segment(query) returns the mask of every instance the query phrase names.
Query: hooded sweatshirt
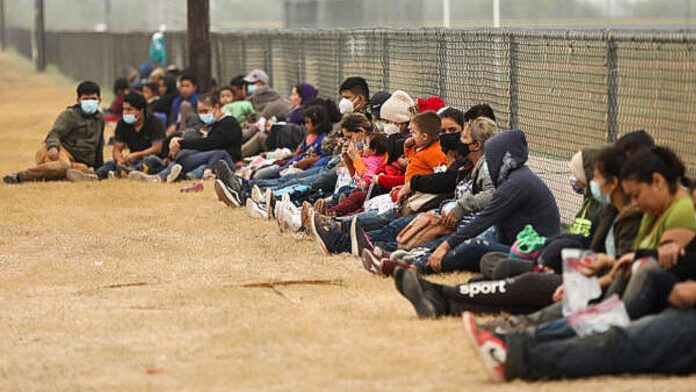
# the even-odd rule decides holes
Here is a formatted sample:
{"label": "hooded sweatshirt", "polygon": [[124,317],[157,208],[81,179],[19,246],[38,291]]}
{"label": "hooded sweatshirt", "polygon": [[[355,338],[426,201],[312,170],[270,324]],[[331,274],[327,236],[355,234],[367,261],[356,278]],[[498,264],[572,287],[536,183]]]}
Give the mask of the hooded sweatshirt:
{"label": "hooded sweatshirt", "polygon": [[285,116],[291,111],[291,105],[289,101],[278,94],[274,89],[269,86],[264,86],[256,89],[252,95],[248,99],[259,113],[261,117],[270,118],[274,116]]}
{"label": "hooded sweatshirt", "polygon": [[490,202],[476,217],[471,223],[460,228],[448,240],[451,249],[465,241],[474,237],[493,225],[497,227],[500,244],[511,245],[525,225],[530,224],[542,236],[549,237],[560,233],[560,216],[554,196],[544,182],[525,165],[528,158],[528,148],[524,133],[518,129],[500,133],[486,141],[484,150],[490,175],[496,190]]}

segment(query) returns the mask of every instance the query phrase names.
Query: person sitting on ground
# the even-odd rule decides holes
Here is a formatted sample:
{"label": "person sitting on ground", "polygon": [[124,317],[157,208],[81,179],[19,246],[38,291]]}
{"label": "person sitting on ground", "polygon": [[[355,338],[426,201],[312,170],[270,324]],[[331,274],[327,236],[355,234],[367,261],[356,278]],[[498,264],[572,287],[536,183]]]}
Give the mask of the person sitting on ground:
{"label": "person sitting on ground", "polygon": [[360,113],[365,114],[371,121],[371,116],[367,111],[369,107],[370,98],[368,85],[366,80],[361,77],[350,77],[343,81],[339,88],[339,92],[341,99],[338,106],[341,114]]}
{"label": "person sitting on ground", "polygon": [[244,77],[244,81],[246,84],[246,91],[249,96],[247,98],[258,112],[260,117],[267,119],[274,117],[286,116],[291,111],[291,104],[287,99],[280,96],[269,84],[269,77],[263,70],[255,69]]}
{"label": "person sitting on ground", "polygon": [[241,158],[241,130],[239,124],[234,117],[222,112],[221,107],[214,94],[204,94],[198,101],[198,115],[205,126],[205,137],[188,138],[174,137],[170,140],[169,155],[175,159],[167,167],[156,175],[148,175],[138,171],[134,171],[129,174],[129,178],[138,181],[163,182],[172,182],[177,180],[182,173],[189,173],[202,165],[206,165],[207,173],[206,178],[211,177],[218,161],[223,160],[232,168]]}
{"label": "person sitting on ground", "polygon": [[122,114],[123,110],[123,97],[130,92],[129,82],[124,78],[119,78],[115,80],[113,88],[114,99],[110,107],[104,111],[104,115],[105,121],[111,122],[115,122],[121,119]]}
{"label": "person sitting on ground", "polygon": [[160,99],[159,92],[159,88],[158,84],[154,82],[151,82],[144,85],[143,88],[142,94],[145,99],[147,103],[147,110],[148,114],[153,114],[153,108],[156,102]]}
{"label": "person sitting on ground", "polygon": [[[508,252],[518,233],[527,225],[531,225],[542,236],[549,237],[560,233],[560,217],[555,198],[545,183],[526,166],[528,155],[527,142],[524,133],[518,129],[500,133],[485,142],[486,160],[491,177],[496,190],[490,203],[468,224],[461,227],[446,241],[436,248],[428,260],[428,265],[432,272],[443,272],[463,270],[478,271],[481,257],[488,252],[495,251]],[[496,225],[498,242],[491,242],[479,240],[469,241],[493,225]]]}
{"label": "person sitting on ground", "polygon": [[318,90],[312,85],[308,83],[303,83],[293,86],[293,87],[289,98],[292,106],[291,110],[287,115],[287,120],[291,123],[299,125],[303,125],[304,121],[302,115],[302,109],[301,105],[308,100],[316,98],[318,94]]}
{"label": "person sitting on ground", "polygon": [[98,107],[101,101],[99,84],[86,80],[78,85],[76,103],[65,110],[59,115],[36,155],[36,166],[20,172],[10,174],[4,177],[4,183],[16,183],[32,181],[53,180],[61,180],[66,178],[71,181],[80,181],[86,179],[94,179],[93,168],[103,166],[104,126],[104,117]]}
{"label": "person sitting on ground", "polygon": [[136,170],[155,173],[161,169],[162,161],[158,156],[162,149],[162,145],[165,139],[164,132],[164,126],[158,118],[147,113],[145,96],[135,93],[130,93],[124,97],[123,106],[123,116],[116,126],[113,151],[113,160],[108,161],[95,171],[99,179],[114,178],[118,176],[123,177],[131,171]]}
{"label": "person sitting on ground", "polygon": [[157,115],[160,120],[164,117],[163,123],[166,125],[171,114],[172,105],[178,94],[176,86],[176,81],[172,76],[165,75],[157,80],[157,86],[158,94],[160,98],[153,103],[152,108],[153,114]]}
{"label": "person sitting on ground", "polygon": [[169,118],[168,119],[168,127],[166,131],[166,136],[170,137],[178,130],[183,130],[186,117],[190,114],[196,112],[198,102],[199,94],[197,91],[197,80],[194,75],[184,74],[179,78],[179,96],[173,100]]}

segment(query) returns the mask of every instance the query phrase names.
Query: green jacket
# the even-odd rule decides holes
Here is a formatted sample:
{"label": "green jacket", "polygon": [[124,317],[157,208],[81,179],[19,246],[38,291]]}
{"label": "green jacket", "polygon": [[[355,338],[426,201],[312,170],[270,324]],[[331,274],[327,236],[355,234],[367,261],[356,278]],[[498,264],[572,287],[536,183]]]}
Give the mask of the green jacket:
{"label": "green jacket", "polygon": [[103,165],[103,154],[104,140],[103,133],[105,125],[103,115],[100,111],[90,116],[83,113],[77,104],[68,108],[59,115],[45,140],[46,148],[49,149],[53,147],[60,149],[61,146],[67,150],[77,162],[83,163],[91,167],[97,168]]}

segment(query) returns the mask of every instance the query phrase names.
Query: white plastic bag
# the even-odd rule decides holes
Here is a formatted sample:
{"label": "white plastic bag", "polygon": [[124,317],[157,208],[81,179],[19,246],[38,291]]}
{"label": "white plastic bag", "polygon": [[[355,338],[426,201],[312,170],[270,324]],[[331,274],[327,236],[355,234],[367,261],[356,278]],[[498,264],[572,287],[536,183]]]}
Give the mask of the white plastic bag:
{"label": "white plastic bag", "polygon": [[618,295],[614,294],[603,302],[591,306],[584,310],[574,313],[567,317],[568,324],[574,329],[579,336],[584,336],[607,331],[611,326],[626,327],[630,322],[624,303],[619,299]]}
{"label": "white plastic bag", "polygon": [[365,211],[376,211],[381,214],[393,209],[397,209],[397,204],[393,202],[390,194],[384,194],[372,198],[364,202],[363,207]]}
{"label": "white plastic bag", "polygon": [[586,258],[594,258],[595,254],[590,251],[586,251],[579,249],[563,249],[561,253],[563,261],[563,288],[564,292],[563,303],[563,315],[568,316],[572,314],[586,309],[590,300],[597,298],[601,295],[601,290],[597,277],[588,277],[581,273],[580,268],[582,260]]}

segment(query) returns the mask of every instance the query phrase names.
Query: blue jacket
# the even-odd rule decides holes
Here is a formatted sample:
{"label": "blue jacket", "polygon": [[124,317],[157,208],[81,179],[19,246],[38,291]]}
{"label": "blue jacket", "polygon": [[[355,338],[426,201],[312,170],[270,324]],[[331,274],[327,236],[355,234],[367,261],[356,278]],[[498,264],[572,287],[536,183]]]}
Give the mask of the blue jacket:
{"label": "blue jacket", "polygon": [[496,190],[489,205],[482,211],[469,224],[459,228],[448,240],[449,245],[453,248],[465,241],[474,237],[493,225],[497,226],[499,239],[502,244],[511,245],[515,240],[518,233],[529,223],[540,235],[550,237],[560,232],[560,216],[554,196],[544,182],[525,165],[528,158],[528,148],[524,132],[517,130],[511,130],[499,134],[486,141],[484,151],[490,174]]}

